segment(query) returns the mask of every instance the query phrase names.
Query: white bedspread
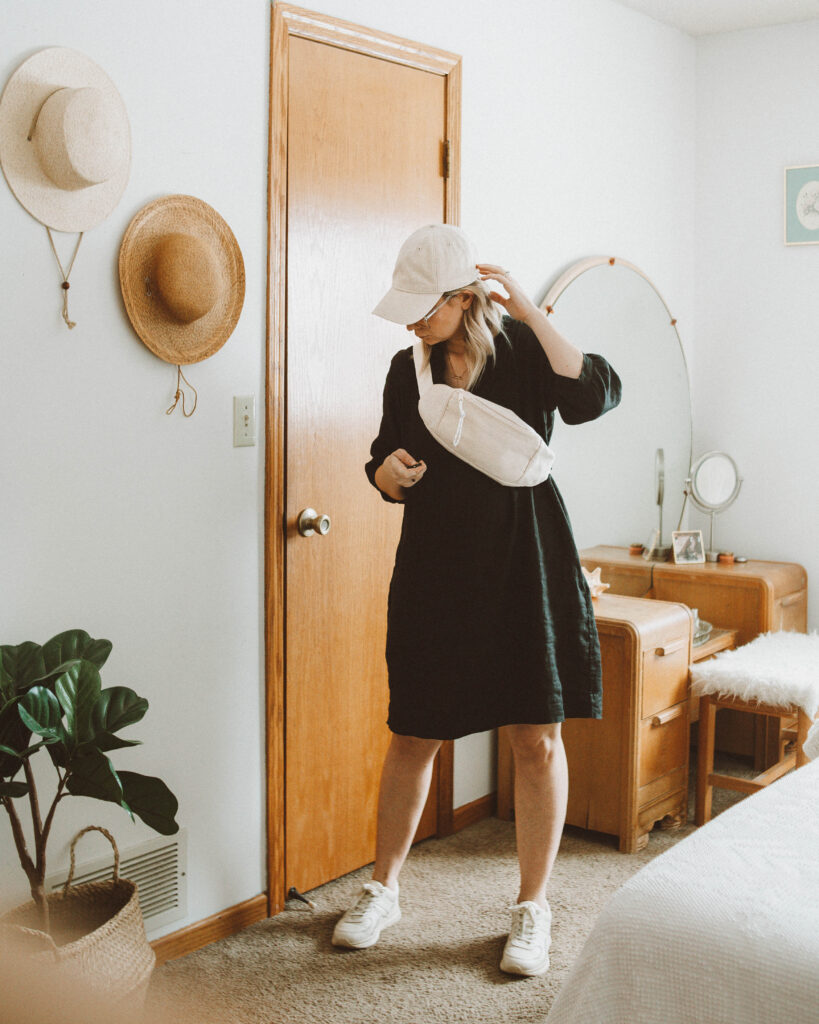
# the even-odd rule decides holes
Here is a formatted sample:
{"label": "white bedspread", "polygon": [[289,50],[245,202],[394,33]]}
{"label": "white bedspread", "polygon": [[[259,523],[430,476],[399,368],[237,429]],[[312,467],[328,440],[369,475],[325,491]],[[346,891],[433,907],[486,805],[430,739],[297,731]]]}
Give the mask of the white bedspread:
{"label": "white bedspread", "polygon": [[602,912],[546,1019],[548,1024],[814,1024],[819,1021],[819,761],[813,761],[730,808],[648,864],[618,890]]}

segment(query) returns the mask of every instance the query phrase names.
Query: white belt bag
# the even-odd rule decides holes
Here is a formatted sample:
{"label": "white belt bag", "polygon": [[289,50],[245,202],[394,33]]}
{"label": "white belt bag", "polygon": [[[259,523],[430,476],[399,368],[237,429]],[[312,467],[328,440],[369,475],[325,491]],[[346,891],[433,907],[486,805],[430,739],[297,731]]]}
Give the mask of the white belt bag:
{"label": "white belt bag", "polygon": [[509,409],[475,395],[470,391],[433,383],[430,364],[425,360],[423,343],[419,342],[412,347],[419,392],[419,413],[426,427],[441,445],[454,455],[502,485],[514,487],[532,487],[547,480],[555,455],[535,430]]}

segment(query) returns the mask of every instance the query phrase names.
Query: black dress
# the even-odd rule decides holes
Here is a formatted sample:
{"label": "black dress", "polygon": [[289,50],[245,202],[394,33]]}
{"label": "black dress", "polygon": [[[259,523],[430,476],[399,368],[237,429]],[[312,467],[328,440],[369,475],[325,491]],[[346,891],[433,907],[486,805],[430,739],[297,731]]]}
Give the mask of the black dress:
{"label": "black dress", "polygon": [[[568,718],[601,718],[602,690],[599,644],[589,590],[583,577],[567,511],[552,476],[535,487],[504,487],[446,451],[427,431],[417,410],[419,396],[411,347],[394,356],[385,384],[382,422],[365,469],[371,482],[385,457],[400,447],[428,466],[422,480],[407,491],[402,528],[389,594],[387,646],[390,694],[388,725],[393,732],[423,738],[450,739],[512,723],[556,723]],[[621,391],[619,376],[601,356],[585,354],[579,379],[557,376],[532,330],[505,316],[502,333],[495,338],[496,358],[489,361],[473,392],[513,410],[549,442],[556,409],[569,425],[592,420],[618,404]],[[430,356],[434,383],[444,382],[444,352],[437,345]]]}

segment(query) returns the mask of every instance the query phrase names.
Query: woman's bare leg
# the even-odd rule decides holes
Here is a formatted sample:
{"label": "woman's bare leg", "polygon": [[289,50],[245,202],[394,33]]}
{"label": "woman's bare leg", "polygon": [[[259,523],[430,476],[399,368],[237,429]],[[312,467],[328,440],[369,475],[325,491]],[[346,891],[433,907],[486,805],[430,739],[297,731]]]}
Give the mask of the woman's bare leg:
{"label": "woman's bare leg", "polygon": [[532,901],[546,907],[546,888],[557,853],[565,820],[568,794],[568,770],[559,723],[546,725],[512,725],[507,727],[515,763],[515,815],[517,844],[521,883],[518,902]]}
{"label": "woman's bare leg", "polygon": [[376,854],[373,879],[393,889],[397,887],[399,874],[411,846],[428,794],[434,759],[442,741],[393,734],[382,770],[379,797]]}

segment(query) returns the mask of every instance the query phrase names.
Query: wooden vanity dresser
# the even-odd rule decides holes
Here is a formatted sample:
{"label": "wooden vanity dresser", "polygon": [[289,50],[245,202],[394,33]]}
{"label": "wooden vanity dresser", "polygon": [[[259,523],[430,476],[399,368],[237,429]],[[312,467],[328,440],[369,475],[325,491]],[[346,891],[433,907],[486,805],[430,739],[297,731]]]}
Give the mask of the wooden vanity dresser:
{"label": "wooden vanity dresser", "polygon": [[676,823],[685,820],[687,804],[689,744],[688,674],[692,637],[692,616],[684,605],[603,594],[595,601],[604,677],[604,713],[601,721],[576,719],[567,721],[562,730],[569,768],[570,785],[567,823],[619,836],[621,852],[634,852],[644,846],[653,824],[665,818]]}
{"label": "wooden vanity dresser", "polygon": [[[779,629],[805,631],[807,624],[807,582],[805,570],[797,564],[754,561],[734,565],[651,563],[619,547],[597,547],[581,551],[581,563],[590,571],[600,566],[602,579],[611,589],[594,600],[602,658],[604,691],[602,720],[567,720],[562,729],[569,768],[568,824],[618,836],[621,852],[634,852],[643,847],[653,826],[659,821],[673,827],[687,820],[689,732],[693,706],[688,693],[689,664],[726,648],[747,642],[762,632]],[[498,818],[512,818],[514,766],[504,730],[498,732]],[[779,756],[779,720],[769,727],[761,715],[751,742],[758,764]],[[715,626],[709,642],[694,649],[692,608],[698,609],[699,617]]]}
{"label": "wooden vanity dresser", "polygon": [[[600,546],[581,551],[581,562],[588,571],[600,566],[602,581],[611,584],[608,592],[683,603],[698,610],[700,619],[712,624],[714,631],[737,631],[732,643],[721,643],[720,647],[744,645],[763,632],[780,630],[807,631],[807,575],[803,566],[793,563],[756,560],[730,564],[710,562],[695,564],[676,564],[672,562],[648,562],[639,555],[630,555],[626,547]],[[753,757],[755,771],[762,771],[779,760],[781,719],[742,715],[728,711],[718,715],[717,748],[728,753]],[[715,652],[712,644],[710,651],[694,648],[693,661]],[[690,709],[692,722],[698,717],[698,701],[692,700]]]}
{"label": "wooden vanity dresser", "polygon": [[609,593],[681,602],[699,611],[699,617],[717,627],[737,630],[737,645],[747,643],[760,633],[772,630],[793,630],[803,632],[807,629],[807,574],[803,567],[794,563],[753,560],[742,563],[727,564],[712,562],[697,564],[676,564],[669,562],[648,562],[639,555],[630,555],[627,547],[599,546],[580,551],[581,563],[588,571],[600,566],[602,581],[610,584]]}

